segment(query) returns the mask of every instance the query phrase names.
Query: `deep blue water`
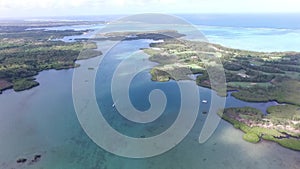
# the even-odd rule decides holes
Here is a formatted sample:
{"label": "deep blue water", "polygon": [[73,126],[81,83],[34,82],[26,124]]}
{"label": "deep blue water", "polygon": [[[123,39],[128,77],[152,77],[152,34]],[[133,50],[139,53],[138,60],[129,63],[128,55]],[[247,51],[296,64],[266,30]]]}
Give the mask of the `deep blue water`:
{"label": "deep blue water", "polygon": [[179,16],[194,24],[201,25],[217,26],[228,27],[237,27],[258,28],[272,28],[295,29],[300,29],[300,13],[293,13],[289,14],[275,13],[274,14],[270,13],[271,14],[187,14],[177,15]]}
{"label": "deep blue water", "polygon": [[[200,25],[214,26],[231,27],[240,27],[263,28],[273,28],[296,29],[300,29],[300,13],[275,13],[245,14],[247,13],[241,14],[235,14],[172,14],[172,15],[181,17],[181,18],[185,19],[193,24]],[[76,21],[77,20],[100,21],[108,21],[118,19],[124,17],[131,16],[129,15],[104,15],[100,16],[79,16],[59,17],[55,17],[25,18],[25,20],[34,20],[32,19],[41,20],[72,20]]]}

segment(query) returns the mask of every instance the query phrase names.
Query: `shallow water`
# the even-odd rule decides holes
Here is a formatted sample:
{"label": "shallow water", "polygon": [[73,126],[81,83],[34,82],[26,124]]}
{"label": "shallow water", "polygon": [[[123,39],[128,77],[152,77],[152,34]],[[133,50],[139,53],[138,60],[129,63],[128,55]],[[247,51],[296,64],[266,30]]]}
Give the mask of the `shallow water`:
{"label": "shallow water", "polygon": [[[222,168],[226,169],[233,168],[242,169],[251,168],[264,169],[268,168],[277,169],[285,168],[296,169],[300,164],[300,152],[285,149],[274,143],[264,141],[256,145],[243,141],[241,131],[235,129],[225,121],[221,121],[217,129],[209,140],[203,144],[199,144],[198,139],[201,128],[207,116],[201,113],[208,109],[210,104],[201,104],[198,117],[194,127],[189,134],[181,143],[171,150],[161,155],[145,159],[130,159],[116,156],[101,149],[84,133],[77,119],[72,100],[72,76],[73,70],[65,70],[59,71],[51,70],[41,72],[36,78],[42,85],[31,90],[16,93],[9,90],[0,95],[1,118],[0,129],[0,168],[6,169],[14,167],[21,168],[82,169],[93,169],[98,168],[117,169],[121,168],[128,169],[136,168],[143,169],[148,169],[152,168],[159,169],[171,168],[176,169]],[[99,73],[95,83],[100,85],[96,88],[97,98],[106,118],[111,125],[119,131],[128,135],[138,137],[143,134],[147,137],[158,134],[168,128],[176,116],[177,104],[179,102],[176,82],[172,81],[166,83],[152,82],[149,73],[145,71],[139,74],[132,83],[131,98],[132,103],[137,109],[144,110],[149,107],[148,94],[153,88],[159,88],[165,92],[168,98],[167,110],[158,121],[145,125],[132,127],[131,123],[124,121],[112,107],[113,102],[109,97],[109,93],[99,91],[109,85],[109,80],[103,81],[103,77],[109,79],[109,71],[104,74]],[[110,71],[118,63],[129,50],[139,50],[135,47],[127,49],[134,44],[147,45],[146,41],[141,40],[121,43],[118,49],[123,50],[123,54],[110,53],[116,58],[107,58],[111,65],[104,64]],[[251,106],[263,109],[272,103],[247,103],[228,97],[226,107],[243,106]],[[20,165],[15,162],[19,157],[31,158],[36,154],[42,154],[42,160],[32,165],[25,164]],[[210,89],[199,88],[201,99],[210,100],[211,94]],[[95,59],[81,61],[82,66],[88,62],[92,63]]]}
{"label": "shallow water", "polygon": [[[246,142],[242,139],[243,133],[222,120],[217,129],[209,140],[203,144],[199,144],[198,137],[207,116],[201,113],[208,110],[211,103],[201,104],[196,122],[192,130],[182,142],[170,151],[155,157],[144,159],[130,159],[116,156],[105,151],[99,147],[85,134],[78,121],[72,99],[72,80],[73,70],[63,70],[59,71],[51,70],[42,72],[36,77],[41,85],[30,90],[16,93],[11,90],[5,91],[0,97],[0,169],[20,168],[33,169],[40,168],[63,169],[93,169],[97,168],[116,169],[131,169],[135,168],[144,169],[164,169],[168,168],[177,169],[214,169],[218,168],[231,169],[245,169],[250,168],[265,169],[269,168],[276,169],[298,169],[300,165],[300,152],[293,151],[282,147],[275,143],[264,141],[258,144],[253,144]],[[130,53],[148,45],[152,41],[146,40],[119,43],[116,51],[112,50],[101,66],[102,71],[98,72],[96,80],[96,97],[106,119],[116,130],[130,136],[137,137],[143,136],[150,137],[164,131],[172,124],[178,113],[180,99],[176,82],[172,81],[164,83],[152,82],[148,71],[143,71],[134,78],[130,91],[130,97],[133,105],[140,110],[145,110],[149,108],[148,96],[151,90],[158,88],[164,91],[168,99],[167,109],[157,121],[143,125],[136,125],[127,121],[112,107],[113,101],[107,89],[110,85],[111,75],[116,65]],[[289,38],[293,32],[275,31],[276,37],[274,31],[254,28],[247,28],[202,27],[203,32],[209,40],[233,47],[255,50],[298,50],[299,39],[300,33],[294,30],[297,35]],[[260,103],[250,103],[237,100],[229,95],[227,98],[226,107],[237,107],[248,106],[255,107],[264,112],[268,106],[277,104],[276,102]],[[42,154],[41,160],[33,165],[23,164],[16,164],[16,160],[21,157],[32,159],[35,154]],[[199,93],[201,100],[211,100],[211,90],[199,87]],[[88,63],[95,63],[97,58],[80,61],[83,67]],[[273,41],[266,46],[267,42],[273,38],[283,39],[287,41]],[[101,47],[110,46],[110,42],[101,45]],[[153,64],[146,59],[145,64]],[[66,42],[73,38],[65,37]],[[282,43],[288,44],[287,39],[291,45],[282,45]],[[144,58],[145,54],[140,56]]]}

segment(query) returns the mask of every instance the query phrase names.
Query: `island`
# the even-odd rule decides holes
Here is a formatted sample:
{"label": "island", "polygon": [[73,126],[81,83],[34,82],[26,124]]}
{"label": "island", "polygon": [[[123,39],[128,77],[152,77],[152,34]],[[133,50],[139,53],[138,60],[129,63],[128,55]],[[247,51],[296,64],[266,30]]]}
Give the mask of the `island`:
{"label": "island", "polygon": [[[300,89],[300,53],[294,52],[259,52],[228,48],[220,45],[207,42],[203,42],[180,39],[167,39],[162,42],[150,44],[149,48],[143,49],[149,56],[151,61],[158,63],[150,72],[152,76],[152,80],[163,82],[171,80],[194,80],[199,86],[211,88],[210,78],[207,70],[219,69],[216,63],[219,61],[223,66],[225,74],[227,86],[226,91],[233,91],[232,96],[238,99],[250,102],[258,102],[277,101],[280,105],[269,107],[266,114],[254,108],[249,107],[237,108],[229,108],[224,110],[220,110],[219,116],[230,123],[236,128],[245,132],[243,139],[252,143],[257,143],[261,140],[266,140],[275,142],[283,146],[291,149],[300,151],[300,97],[299,93]],[[218,89],[218,93],[223,89]]]}

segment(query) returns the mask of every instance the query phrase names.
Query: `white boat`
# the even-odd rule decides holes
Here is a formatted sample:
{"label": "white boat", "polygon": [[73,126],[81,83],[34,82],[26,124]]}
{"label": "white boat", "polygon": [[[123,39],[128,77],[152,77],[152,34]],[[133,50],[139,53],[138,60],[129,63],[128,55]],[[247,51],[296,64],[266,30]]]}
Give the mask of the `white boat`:
{"label": "white boat", "polygon": [[209,102],[206,100],[202,100],[202,103],[206,103],[205,104]]}
{"label": "white boat", "polygon": [[114,102],[112,106],[114,108],[115,107],[118,100]]}

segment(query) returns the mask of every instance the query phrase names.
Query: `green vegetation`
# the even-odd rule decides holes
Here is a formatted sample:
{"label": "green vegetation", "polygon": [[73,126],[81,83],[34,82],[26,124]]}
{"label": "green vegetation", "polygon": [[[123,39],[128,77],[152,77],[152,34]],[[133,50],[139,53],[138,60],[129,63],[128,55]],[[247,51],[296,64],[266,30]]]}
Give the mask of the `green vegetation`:
{"label": "green vegetation", "polygon": [[89,39],[87,38],[79,38],[75,40],[83,40],[102,41],[106,40],[115,41],[126,41],[143,39],[162,40],[170,39],[175,38],[179,38],[184,36],[184,35],[172,30],[163,30],[159,31],[154,31],[136,32],[132,31],[124,32],[110,32],[102,34],[99,36],[96,35],[95,37]]}
{"label": "green vegetation", "polygon": [[[222,118],[232,124],[236,128],[242,130],[245,134],[242,139],[252,143],[257,143],[262,139],[276,142],[285,147],[295,150],[300,150],[300,107],[300,97],[299,93],[300,85],[300,54],[293,52],[267,53],[247,51],[227,48],[219,45],[200,42],[169,40],[159,43],[151,44],[149,49],[144,49],[145,52],[150,55],[150,60],[160,64],[151,70],[152,80],[159,81],[178,80],[189,79],[189,74],[199,74],[196,79],[196,83],[200,86],[211,88],[211,81],[221,77],[213,77],[214,73],[207,73],[216,71],[221,69],[217,65],[217,58],[223,62],[227,85],[228,90],[236,90],[231,95],[242,100],[254,102],[265,102],[275,100],[282,103],[288,103],[290,104],[271,107],[268,110],[269,115],[264,115],[259,110],[249,107],[225,109],[223,114],[219,113]],[[222,89],[215,89],[218,93],[222,93]]]}
{"label": "green vegetation", "polygon": [[249,142],[254,143],[258,143],[260,140],[260,138],[254,133],[246,133],[243,137],[243,139]]}
{"label": "green vegetation", "polygon": [[[204,42],[200,42],[184,40],[174,40],[184,35],[174,31],[160,31],[156,32],[117,32],[104,34],[104,37],[95,37],[95,40],[128,40],[145,39],[164,40],[163,42],[150,44],[150,48],[144,49],[144,52],[150,55],[150,60],[159,64],[150,71],[153,81],[159,81],[163,82],[171,80],[194,80],[189,77],[193,74],[197,76],[195,81],[198,85],[216,90],[221,96],[225,96],[227,90],[236,90],[231,94],[238,99],[255,102],[275,100],[287,104],[268,108],[268,115],[264,115],[258,110],[250,107],[225,109],[223,113],[219,112],[219,115],[225,120],[231,123],[236,128],[241,130],[246,134],[242,137],[247,141],[254,143],[258,142],[262,139],[276,142],[285,147],[295,150],[300,150],[300,107],[300,95],[298,94],[300,87],[300,54],[295,52],[258,52],[227,48],[220,45]],[[54,40],[62,37],[74,35],[79,35],[88,31],[76,31],[72,30],[60,31],[26,30],[28,28],[33,28],[38,27],[38,24],[32,25],[27,25],[23,23],[21,26],[15,25],[10,25],[0,26],[0,92],[11,87],[16,91],[26,90],[39,85],[33,77],[43,70],[52,69],[67,69],[77,67],[75,61],[79,59],[86,59],[100,55],[100,51],[95,50],[97,47],[95,43],[84,44],[85,39],[77,39],[77,41],[68,43]],[[223,72],[222,63],[226,79],[219,77],[217,72]],[[227,88],[220,88],[224,82],[227,82]],[[81,51],[81,58],[78,57]]]}
{"label": "green vegetation", "polygon": [[295,150],[298,150],[299,152],[300,148],[300,143],[299,139],[277,139],[277,141],[281,146]]}
{"label": "green vegetation", "polygon": [[[285,147],[295,150],[300,150],[300,132],[299,128],[294,128],[288,125],[284,127],[283,123],[289,122],[292,123],[300,123],[300,120],[296,120],[294,116],[298,116],[291,112],[299,109],[294,106],[288,105],[290,111],[287,111],[288,116],[282,116],[282,114],[278,112],[272,112],[278,110],[274,107],[270,108],[271,114],[265,116],[258,110],[254,108],[249,107],[237,108],[231,108],[225,109],[223,113],[221,112],[218,113],[223,119],[231,123],[236,128],[242,130],[245,134],[242,139],[252,143],[257,143],[262,139],[276,142]],[[274,119],[276,119],[278,123],[273,122]],[[278,109],[283,109],[287,106],[282,107]],[[289,116],[289,115],[293,114],[293,117]],[[293,121],[290,120],[292,117]]]}
{"label": "green vegetation", "polygon": [[[219,57],[219,53],[213,52],[214,48],[208,43],[202,42],[198,42],[182,40],[170,39],[166,39],[161,43],[154,43],[150,44],[151,48],[145,49],[144,48],[144,52],[151,56],[148,60],[159,63],[159,65],[153,68],[150,72],[152,76],[152,80],[159,81],[167,81],[171,79],[176,80],[191,80],[190,75],[194,74],[198,76],[197,79],[197,83],[199,79],[203,79],[202,85],[206,87],[210,87],[210,83],[207,79],[208,75],[207,70],[210,70],[212,76],[220,74],[214,72],[222,72],[221,67],[220,68],[221,62],[217,58]],[[209,78],[214,79],[214,87],[219,95],[226,96],[226,89],[223,87],[216,87],[216,86],[224,84],[225,80],[226,79],[215,76]]]}
{"label": "green vegetation", "polygon": [[232,97],[233,96],[241,100],[256,102],[263,101],[268,101],[275,100],[281,103],[288,103],[296,105],[300,105],[300,94],[299,96],[300,81],[294,80],[295,79],[286,78],[281,80],[277,79],[274,79],[274,81],[268,85],[266,86],[253,85],[245,87],[239,85],[236,89],[240,91],[232,93]]}
{"label": "green vegetation", "polygon": [[[221,70],[218,63],[221,61],[223,64],[228,90],[236,90],[231,95],[243,101],[260,102],[271,101],[275,100],[282,103],[288,103],[296,105],[300,105],[300,95],[298,94],[300,87],[300,54],[295,52],[274,52],[270,53],[264,52],[257,52],[235,49],[227,48],[220,45],[203,42],[199,42],[183,40],[168,39],[160,43],[152,43],[148,49],[144,49],[144,52],[150,55],[150,60],[160,64],[151,70],[152,80],[159,81],[166,81],[171,79],[176,80],[181,80],[190,79],[188,75],[195,74],[202,74],[196,77],[196,83],[200,86],[211,88],[212,79],[217,82],[219,77],[212,77],[213,73],[208,74],[208,70],[212,71]],[[213,87],[218,93],[222,93],[225,89]]]}
{"label": "green vegetation", "polygon": [[296,150],[300,150],[300,107],[300,96],[299,92],[300,86],[300,53],[294,52],[258,52],[227,48],[220,45],[203,42],[199,42],[183,40],[166,39],[164,42],[151,44],[149,49],[144,49],[144,52],[150,55],[150,60],[160,64],[151,70],[152,80],[158,81],[179,80],[189,79],[189,75],[194,74],[198,75],[195,82],[200,86],[210,88],[220,93],[224,92],[224,89],[216,88],[212,88],[212,82],[221,77],[214,77],[215,71],[222,70],[219,66],[218,61],[222,61],[228,90],[234,90],[232,96],[244,101],[259,102],[276,101],[280,103],[284,103],[288,104],[268,108],[268,115],[263,115],[259,110],[249,107],[225,109],[224,114],[218,113],[223,119],[231,123],[236,128],[245,132],[244,139],[249,142],[256,143],[261,139],[272,141],[276,142],[285,147]]}
{"label": "green vegetation", "polygon": [[270,119],[273,124],[277,125],[281,125],[290,126],[295,129],[298,130],[300,130],[300,107],[292,105],[287,105],[289,104],[285,105],[272,106],[267,109],[268,114],[268,118]]}
{"label": "green vegetation", "polygon": [[170,75],[166,72],[162,70],[158,69],[152,69],[150,73],[155,76],[152,76],[152,80],[154,81],[165,82],[170,80]]}
{"label": "green vegetation", "polygon": [[55,27],[64,26],[81,25],[102,24],[106,22],[100,21],[35,21],[6,21],[2,20],[4,21],[0,21],[0,39],[13,39],[20,40],[18,39],[35,40],[52,40],[62,38],[66,36],[69,36],[80,35],[84,33],[90,31],[88,30],[79,31],[71,30],[61,30],[63,31],[49,30],[45,31],[41,28],[48,27]]}
{"label": "green vegetation", "polygon": [[[36,75],[41,71],[49,69],[67,69],[79,66],[75,64],[75,61],[79,59],[85,59],[101,55],[100,51],[95,50],[97,47],[95,43],[71,42],[70,43],[59,41],[54,41],[50,39],[61,38],[65,36],[76,35],[81,35],[84,31],[77,32],[72,30],[62,31],[25,30],[32,27],[20,26],[0,26],[0,88],[0,92],[11,87],[16,91],[26,90],[39,85],[32,77]],[[82,50],[81,58],[77,58]]]}
{"label": "green vegetation", "polygon": [[[84,59],[97,56],[101,54],[101,52],[92,49],[96,49],[96,45],[92,43],[85,45],[81,42],[70,43],[49,41],[28,41],[20,40],[16,42],[9,40],[2,40],[0,46],[0,79],[9,83],[13,83],[13,88],[17,91],[28,89],[38,85],[32,81],[30,86],[27,79],[25,83],[16,83],[23,79],[37,75],[39,71],[50,69],[54,69],[58,70],[63,69],[67,69],[76,67],[75,61],[79,59]],[[78,58],[79,54],[83,50],[83,53],[81,54],[82,58]],[[20,88],[20,84],[24,84],[24,86]],[[85,50],[82,49],[86,48]]]}
{"label": "green vegetation", "polygon": [[33,78],[24,78],[26,79],[15,80],[13,83],[13,89],[16,91],[21,91],[25,90],[30,89],[39,85],[39,83],[33,80],[36,80]]}

